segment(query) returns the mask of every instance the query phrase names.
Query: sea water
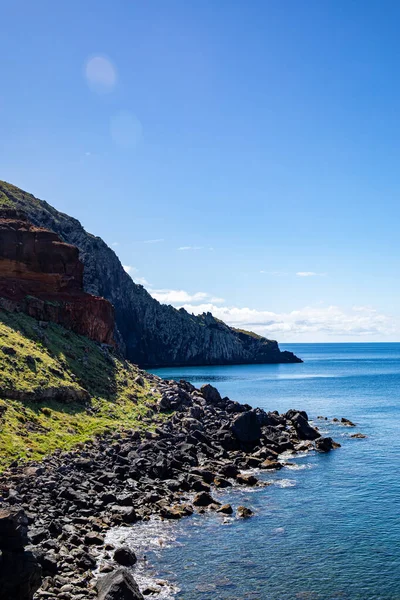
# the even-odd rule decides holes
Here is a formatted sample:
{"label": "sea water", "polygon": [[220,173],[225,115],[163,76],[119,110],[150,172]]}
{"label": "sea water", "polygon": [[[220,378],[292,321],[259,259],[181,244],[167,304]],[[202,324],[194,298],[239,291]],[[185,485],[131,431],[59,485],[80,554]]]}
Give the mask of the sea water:
{"label": "sea water", "polygon": [[[160,369],[154,372],[167,379],[187,379],[198,387],[209,381],[229,398],[283,413],[290,408],[304,409],[325,435],[329,435],[342,444],[341,448],[326,454],[313,453],[288,459],[293,465],[275,473],[263,472],[260,476],[272,484],[265,488],[225,490],[215,494],[220,501],[228,501],[235,507],[243,503],[254,511],[255,517],[244,520],[214,514],[200,515],[159,526],[152,539],[146,563],[158,578],[167,580],[173,587],[166,587],[162,596],[179,600],[293,600],[400,600],[400,424],[400,344],[292,344],[281,347],[292,351],[305,360],[304,364],[227,366]],[[355,429],[332,423],[331,418],[345,416],[357,424]],[[357,431],[366,434],[367,439],[353,439],[349,436]],[[329,421],[317,421],[317,415],[327,416]]]}

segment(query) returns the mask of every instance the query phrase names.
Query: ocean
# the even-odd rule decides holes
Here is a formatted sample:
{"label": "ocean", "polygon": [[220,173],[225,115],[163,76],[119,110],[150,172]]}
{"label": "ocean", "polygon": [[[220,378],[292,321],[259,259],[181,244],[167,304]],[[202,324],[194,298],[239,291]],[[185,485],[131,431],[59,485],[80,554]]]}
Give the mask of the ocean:
{"label": "ocean", "polygon": [[[215,493],[219,500],[250,507],[256,515],[246,520],[224,518],[217,514],[197,515],[175,523],[154,524],[131,530],[134,537],[148,536],[149,548],[145,566],[157,579],[169,581],[171,587],[165,585],[162,597],[180,600],[400,600],[400,482],[399,471],[400,439],[400,344],[361,344],[287,344],[280,347],[294,352],[304,360],[304,364],[276,365],[250,365],[159,369],[153,372],[166,379],[187,379],[198,387],[209,382],[230,398],[269,410],[284,412],[291,408],[306,410],[324,435],[329,435],[342,444],[341,448],[326,454],[311,453],[287,458],[294,465],[273,473],[263,472],[259,477],[271,482],[271,486],[249,490],[237,489]],[[355,429],[331,422],[334,418],[347,417],[357,424]],[[366,434],[367,439],[353,439],[349,436],[357,431]],[[319,415],[328,416],[328,421],[316,420]]]}

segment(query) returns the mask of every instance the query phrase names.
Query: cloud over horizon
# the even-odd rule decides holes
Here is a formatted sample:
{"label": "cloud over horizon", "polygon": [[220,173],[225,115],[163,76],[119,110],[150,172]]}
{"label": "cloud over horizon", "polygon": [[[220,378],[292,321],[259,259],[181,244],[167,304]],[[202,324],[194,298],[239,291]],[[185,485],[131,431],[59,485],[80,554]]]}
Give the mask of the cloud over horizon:
{"label": "cloud over horizon", "polygon": [[318,333],[330,337],[338,336],[351,337],[382,336],[393,334],[397,331],[396,324],[391,317],[380,313],[373,308],[360,306],[346,310],[334,305],[322,307],[308,306],[285,313],[276,313],[272,311],[251,309],[247,307],[220,306],[210,303],[204,303],[199,305],[185,304],[184,308],[190,313],[199,314],[206,312],[212,312],[214,316],[235,327],[249,329],[266,336],[275,335],[293,338],[306,335],[314,338]]}
{"label": "cloud over horizon", "polygon": [[217,298],[205,292],[189,293],[183,290],[160,289],[156,290],[148,289],[149,293],[160,302],[173,305],[177,308],[183,307],[188,312],[196,315],[206,312],[210,312],[216,317],[233,327],[249,329],[268,337],[275,336],[281,339],[311,338],[326,337],[330,338],[339,337],[349,338],[384,337],[395,334],[400,330],[397,322],[391,317],[380,312],[370,306],[355,306],[345,309],[335,305],[321,306],[307,306],[287,312],[278,313],[273,311],[252,309],[248,307],[241,307],[226,305],[224,298]]}
{"label": "cloud over horizon", "polygon": [[183,290],[161,289],[148,289],[149,293],[160,302],[166,304],[177,305],[177,307],[181,307],[185,303],[207,302],[206,301],[216,304],[222,303],[226,300],[216,297],[204,292],[198,292],[191,294]]}

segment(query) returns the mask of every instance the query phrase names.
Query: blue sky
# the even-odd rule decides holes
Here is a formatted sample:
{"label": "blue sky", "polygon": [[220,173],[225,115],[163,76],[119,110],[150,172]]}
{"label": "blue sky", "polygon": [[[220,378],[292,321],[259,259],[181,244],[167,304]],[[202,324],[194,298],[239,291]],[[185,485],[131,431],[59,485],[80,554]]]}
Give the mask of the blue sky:
{"label": "blue sky", "polygon": [[134,279],[143,283],[158,298],[196,312],[209,309],[232,324],[253,329],[282,341],[400,341],[399,275],[400,109],[400,72],[399,3],[389,1],[239,0],[115,0],[55,1],[0,0],[2,31],[0,38],[0,176],[78,218],[88,230],[101,236],[112,246]]}

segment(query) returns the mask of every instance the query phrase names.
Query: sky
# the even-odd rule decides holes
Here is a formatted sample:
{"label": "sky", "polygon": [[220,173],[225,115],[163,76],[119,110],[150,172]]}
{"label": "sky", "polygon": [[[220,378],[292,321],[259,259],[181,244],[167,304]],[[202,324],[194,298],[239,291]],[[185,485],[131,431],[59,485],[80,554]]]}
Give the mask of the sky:
{"label": "sky", "polygon": [[400,284],[398,273],[400,254],[400,38],[398,34],[400,3],[387,0],[157,0],[68,0],[0,0],[2,31],[0,38],[0,178],[15,184],[80,220],[87,230],[103,238],[114,250],[133,279],[146,287],[155,298],[195,313],[209,311],[233,326],[251,329],[282,342],[400,341]]}

